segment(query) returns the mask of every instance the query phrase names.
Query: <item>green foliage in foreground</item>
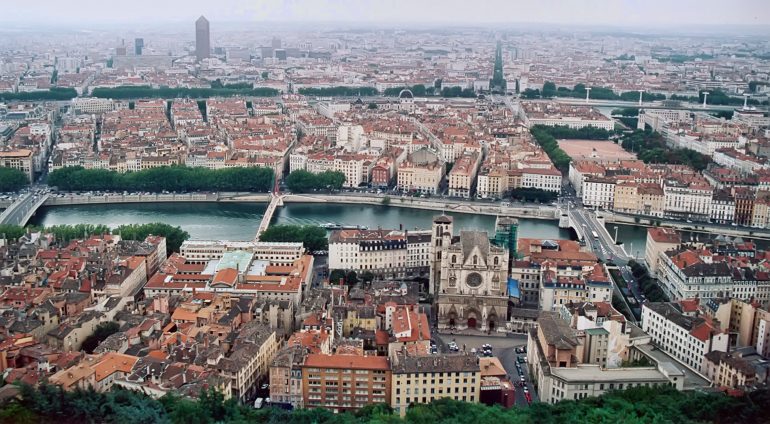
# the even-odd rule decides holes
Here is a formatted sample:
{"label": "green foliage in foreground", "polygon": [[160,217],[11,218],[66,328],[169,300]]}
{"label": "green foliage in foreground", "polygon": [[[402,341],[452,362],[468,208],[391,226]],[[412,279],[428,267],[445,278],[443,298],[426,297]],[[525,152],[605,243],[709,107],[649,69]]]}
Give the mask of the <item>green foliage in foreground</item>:
{"label": "green foliage in foreground", "polygon": [[28,178],[26,174],[18,169],[0,166],[0,192],[7,192],[16,191],[22,188],[28,184]]}
{"label": "green foliage in foreground", "polygon": [[609,393],[597,398],[588,398],[576,401],[564,401],[554,405],[537,403],[528,408],[505,409],[445,399],[411,407],[404,418],[400,418],[386,405],[371,405],[356,412],[335,414],[323,409],[287,411],[273,408],[256,409],[239,405],[233,399],[225,401],[219,393],[205,390],[197,402],[175,396],[168,396],[155,400],[139,393],[118,389],[105,393],[80,390],[66,393],[54,386],[42,385],[37,389],[22,385],[22,399],[5,405],[0,411],[0,423],[19,423],[56,422],[61,424],[93,422],[118,423],[220,423],[249,422],[290,424],[297,423],[309,424],[398,423],[430,424],[439,423],[473,424],[488,423],[608,423],[672,423],[685,424],[708,423],[766,423],[770,421],[762,407],[770,404],[770,390],[755,392],[741,398],[733,398],[714,393],[678,392],[670,388],[637,388]]}
{"label": "green foliage in foreground", "polygon": [[260,235],[260,241],[271,242],[302,242],[305,248],[312,251],[324,250],[328,250],[328,240],[325,229],[319,226],[307,225],[272,225]]}
{"label": "green foliage in foreground", "polygon": [[[166,237],[167,252],[178,252],[181,245],[185,240],[189,239],[190,235],[180,227],[162,223],[149,223],[145,224],[128,224],[122,225],[112,230],[104,224],[82,224],[70,225],[64,224],[41,228],[31,226],[27,228],[33,231],[41,231],[54,234],[56,240],[66,243],[71,240],[87,238],[93,235],[118,234],[125,240],[144,240],[149,234]],[[0,239],[3,234],[10,240],[16,240],[26,232],[25,227],[10,225],[0,225]]]}
{"label": "green foliage in foreground", "polygon": [[242,191],[265,192],[272,188],[274,174],[272,168],[256,167],[239,167],[214,170],[200,167],[167,166],[124,173],[102,169],[87,169],[77,166],[58,169],[48,174],[48,184],[62,190],[85,191],[147,191],[151,192],[170,191]]}

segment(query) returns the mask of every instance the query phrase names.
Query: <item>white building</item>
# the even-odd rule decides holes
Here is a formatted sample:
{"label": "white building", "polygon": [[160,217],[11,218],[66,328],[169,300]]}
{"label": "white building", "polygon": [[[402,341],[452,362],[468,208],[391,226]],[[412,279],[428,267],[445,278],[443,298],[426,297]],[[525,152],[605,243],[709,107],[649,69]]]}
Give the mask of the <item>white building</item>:
{"label": "white building", "polygon": [[680,363],[695,371],[701,372],[705,354],[714,351],[727,351],[729,346],[729,335],[712,325],[703,318],[689,315],[683,312],[683,306],[678,303],[668,302],[652,303],[648,302],[642,306],[642,330],[651,336],[654,343]]}
{"label": "white building", "polygon": [[534,188],[559,193],[561,190],[562,173],[555,168],[544,169],[540,168],[526,168],[522,170],[522,187],[527,188]]}
{"label": "white building", "polygon": [[584,205],[594,207],[606,209],[613,209],[614,206],[616,181],[610,178],[592,177],[588,177],[583,181],[582,200]]}

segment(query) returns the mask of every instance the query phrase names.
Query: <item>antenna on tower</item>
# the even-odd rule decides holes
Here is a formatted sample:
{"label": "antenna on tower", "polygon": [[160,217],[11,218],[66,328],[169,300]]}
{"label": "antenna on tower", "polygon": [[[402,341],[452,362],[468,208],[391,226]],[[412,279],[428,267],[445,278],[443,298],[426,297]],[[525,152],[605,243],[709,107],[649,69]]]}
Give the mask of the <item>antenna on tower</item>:
{"label": "antenna on tower", "polygon": [[587,87],[585,88],[586,92],[586,104],[588,104],[590,99],[590,92],[592,88],[591,87]]}

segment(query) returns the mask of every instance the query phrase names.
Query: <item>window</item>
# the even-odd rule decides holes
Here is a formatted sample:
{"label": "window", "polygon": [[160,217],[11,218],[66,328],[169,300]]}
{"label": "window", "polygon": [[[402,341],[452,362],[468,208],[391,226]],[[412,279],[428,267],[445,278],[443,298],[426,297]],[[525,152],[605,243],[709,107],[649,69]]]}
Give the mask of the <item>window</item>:
{"label": "window", "polygon": [[454,264],[456,264],[456,255],[452,255],[451,259],[451,263]]}
{"label": "window", "polygon": [[472,263],[473,265],[477,265],[478,263],[478,256],[476,255],[474,255],[472,259]]}

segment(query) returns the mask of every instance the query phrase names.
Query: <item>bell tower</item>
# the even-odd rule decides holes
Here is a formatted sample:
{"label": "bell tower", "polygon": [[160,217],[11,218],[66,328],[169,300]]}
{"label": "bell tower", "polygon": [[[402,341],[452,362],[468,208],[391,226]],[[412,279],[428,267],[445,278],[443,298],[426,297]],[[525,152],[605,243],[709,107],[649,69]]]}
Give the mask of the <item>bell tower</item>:
{"label": "bell tower", "polygon": [[430,271],[429,292],[434,295],[438,293],[441,277],[441,267],[444,251],[451,243],[453,231],[453,218],[443,214],[433,218],[430,253]]}

